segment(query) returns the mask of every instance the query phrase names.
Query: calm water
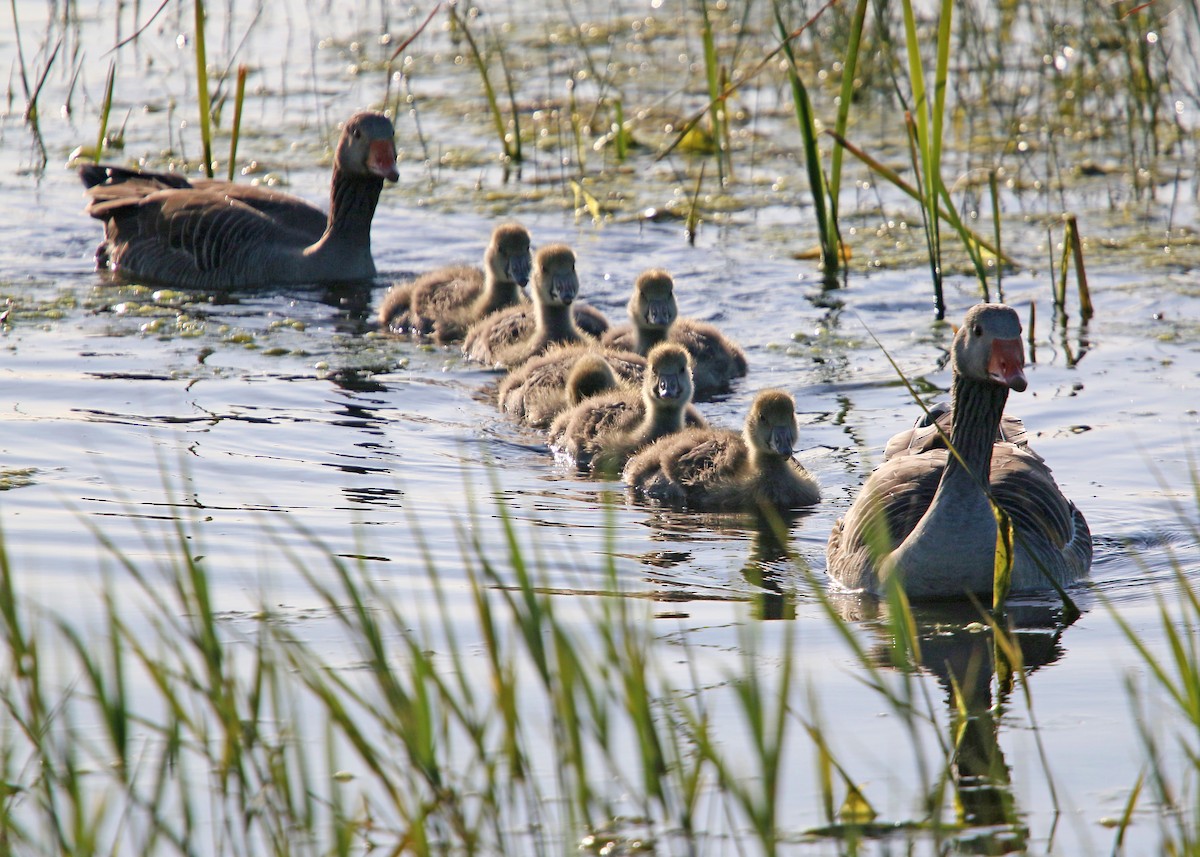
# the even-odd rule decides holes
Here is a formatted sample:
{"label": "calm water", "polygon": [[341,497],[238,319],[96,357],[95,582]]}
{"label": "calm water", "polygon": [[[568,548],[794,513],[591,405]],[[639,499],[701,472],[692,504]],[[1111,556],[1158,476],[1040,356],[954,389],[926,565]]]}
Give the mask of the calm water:
{"label": "calm water", "polygon": [[[431,106],[398,120],[402,181],[383,195],[373,232],[380,280],[356,291],[286,290],[225,296],[178,310],[179,296],[112,286],[91,268],[100,227],[82,214],[81,185],[64,163],[74,146],[94,140],[109,44],[135,27],[129,10],[102,3],[82,8],[80,76],[65,117],[71,70],[55,67],[42,96],[45,170],[16,103],[0,125],[0,291],[12,305],[0,339],[0,461],[14,488],[0,493],[0,523],[24,592],[82,626],[96,619],[102,580],[126,586],[96,542],[98,530],[136,561],[154,564],[169,521],[187,521],[233,626],[263,599],[305,618],[313,641],[328,636],[331,662],[347,658],[295,564],[325,565],[306,531],[339,556],[360,558],[399,602],[419,613],[430,589],[417,543],[426,545],[453,600],[469,594],[459,555],[463,526],[498,544],[497,500],[515,516],[519,537],[542,552],[548,585],[564,590],[563,611],[586,610],[581,592],[601,589],[611,521],[622,587],[671,599],[657,608],[662,636],[686,642],[703,684],[718,684],[739,656],[739,625],[755,624],[770,647],[792,621],[801,674],[830,730],[836,751],[886,821],[914,818],[914,750],[879,698],[863,686],[850,652],[824,615],[803,566],[822,582],[825,538],[893,432],[912,422],[917,410],[868,333],[874,333],[906,372],[944,390],[950,377],[941,364],[951,331],[931,322],[928,267],[887,256],[889,241],[910,249],[918,234],[875,234],[894,206],[858,190],[859,258],[883,262],[852,273],[847,289],[824,294],[814,263],[792,257],[816,243],[801,176],[778,173],[776,195],[766,190],[781,162],[768,158],[742,176],[746,207],[705,223],[691,248],[679,222],[618,217],[600,228],[573,214],[570,195],[541,186],[559,173],[551,155],[538,156],[518,181],[502,184],[486,117],[470,116],[471,142],[437,104],[476,85],[441,30],[423,36],[411,89]],[[998,736],[1034,853],[1107,853],[1113,833],[1100,822],[1119,815],[1144,761],[1126,680],[1147,684],[1106,603],[1158,647],[1158,599],[1174,598],[1173,559],[1194,579],[1200,570],[1192,476],[1200,433],[1200,289],[1184,246],[1173,257],[1153,249],[1168,223],[1195,225],[1190,185],[1129,217],[1109,205],[1118,177],[1078,188],[1073,202],[1089,245],[1089,277],[1098,315],[1081,331],[1076,314],[1065,332],[1050,325],[1047,236],[1035,201],[1008,197],[1005,244],[1027,265],[1004,280],[1005,297],[1026,317],[1033,301],[1039,316],[1029,391],[1010,400],[1066,492],[1088,516],[1097,544],[1091,581],[1074,592],[1085,615],[1068,629],[1056,624],[1053,604],[1030,602],[1030,679],[1037,729],[1019,696],[998,707]],[[478,260],[496,216],[521,218],[540,244],[566,240],[578,250],[584,296],[619,321],[635,275],[652,264],[673,271],[682,313],[717,323],[747,349],[752,373],[727,398],[701,406],[712,423],[737,427],[758,388],[782,386],[798,399],[803,463],[820,478],[826,500],[789,529],[793,563],[741,518],[670,513],[626,500],[617,484],[581,479],[554,462],[538,434],[505,422],[488,399],[497,375],[461,361],[456,352],[380,337],[371,330],[372,310],[392,279],[443,263]],[[409,14],[368,8],[319,27],[302,8],[266,11],[239,56],[260,64],[241,153],[286,177],[293,192],[320,202],[327,192],[321,133],[353,110],[383,100],[385,72],[354,64],[385,53],[375,41],[383,24],[399,36],[413,27]],[[191,54],[175,45],[183,25],[168,12],[139,46],[121,51],[114,118],[131,109],[122,159],[158,155],[173,139],[194,156],[199,134],[186,127]],[[797,735],[785,778],[788,831],[821,823],[812,747]],[[688,159],[656,165],[643,155],[597,190],[665,205]],[[974,645],[961,621],[930,637],[925,680],[935,700],[946,694],[937,675]],[[1144,797],[1128,853],[1153,854],[1160,837],[1156,813]],[[46,11],[36,3],[17,3],[28,51],[45,41]],[[956,320],[978,296],[971,277],[950,279],[949,317]],[[215,54],[227,61],[249,18],[235,16]],[[737,715],[715,694],[715,716],[738,741]],[[865,646],[879,645],[874,622],[857,623]],[[13,62],[14,38],[0,33],[0,61]],[[527,78],[555,64],[535,54]],[[443,160],[430,168],[420,160],[427,146]],[[796,853],[821,853],[833,846],[811,842]],[[1052,812],[1051,780],[1063,815]]]}

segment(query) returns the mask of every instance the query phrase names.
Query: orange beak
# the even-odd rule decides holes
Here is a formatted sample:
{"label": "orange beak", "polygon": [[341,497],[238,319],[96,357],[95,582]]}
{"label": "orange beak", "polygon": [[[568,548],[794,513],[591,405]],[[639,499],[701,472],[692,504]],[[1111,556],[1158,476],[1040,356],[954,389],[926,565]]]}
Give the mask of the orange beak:
{"label": "orange beak", "polygon": [[396,182],[399,176],[396,164],[396,153],[394,143],[389,140],[376,140],[371,142],[367,165],[368,169],[373,173],[389,181]]}
{"label": "orange beak", "polygon": [[988,367],[988,374],[991,379],[1008,387],[1017,392],[1026,390],[1027,382],[1023,369],[1025,364],[1022,339],[1018,338],[993,340]]}

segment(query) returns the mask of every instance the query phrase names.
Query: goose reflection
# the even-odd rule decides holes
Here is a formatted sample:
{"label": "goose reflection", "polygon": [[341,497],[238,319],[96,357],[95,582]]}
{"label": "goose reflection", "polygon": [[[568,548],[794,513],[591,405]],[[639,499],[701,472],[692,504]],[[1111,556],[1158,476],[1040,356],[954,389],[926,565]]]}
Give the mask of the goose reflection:
{"label": "goose reflection", "polygon": [[[656,542],[691,544],[711,539],[720,541],[743,540],[748,544],[748,555],[740,570],[742,577],[749,587],[729,590],[722,600],[748,601],[754,620],[794,620],[797,616],[797,602],[805,581],[813,578],[805,557],[791,547],[791,531],[807,515],[806,511],[790,512],[786,515],[755,513],[695,513],[658,506],[646,523],[653,529],[652,539]],[[665,583],[664,571],[679,569],[681,575],[686,573],[686,566],[696,560],[695,551],[660,547],[633,557],[650,570],[646,575],[656,583]],[[684,586],[681,578],[676,585]]]}
{"label": "goose reflection", "polygon": [[[1013,604],[998,621],[1005,637],[1000,640],[977,606],[963,602],[913,607],[913,615],[919,651],[914,666],[933,675],[944,692],[948,711],[947,776],[953,791],[958,826],[952,851],[967,854],[998,854],[1025,851],[1029,834],[1013,794],[1012,772],[1000,743],[1003,718],[1019,671],[1027,676],[1063,657],[1061,638],[1068,625],[1058,604]],[[870,654],[880,666],[894,667],[891,632],[882,621],[884,609],[878,602],[856,599],[838,604],[844,619],[866,622],[880,638]]]}

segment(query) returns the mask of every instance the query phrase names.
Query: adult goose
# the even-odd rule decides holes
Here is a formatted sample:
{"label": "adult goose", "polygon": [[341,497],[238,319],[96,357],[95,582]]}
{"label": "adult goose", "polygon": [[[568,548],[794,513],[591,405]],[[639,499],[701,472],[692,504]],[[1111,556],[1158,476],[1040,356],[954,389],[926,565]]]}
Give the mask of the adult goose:
{"label": "adult goose", "polygon": [[754,400],[741,433],[723,429],[692,429],[661,439],[632,458],[625,467],[624,478],[635,493],[670,504],[714,511],[785,511],[815,504],[821,499],[818,481],[792,456],[798,436],[794,399],[783,390],[764,390]]}
{"label": "adult goose", "polygon": [[671,341],[683,345],[692,356],[696,399],[704,399],[728,390],[732,381],[747,374],[747,362],[743,350],[711,324],[687,318],[679,318],[673,280],[668,272],[662,269],[649,269],[637,277],[632,295],[627,307],[630,323],[613,328],[604,335],[602,342],[609,347],[632,350],[644,355],[658,342]]}
{"label": "adult goose", "polygon": [[335,152],[328,214],[297,197],[264,188],[221,181],[191,181],[175,176],[96,165],[81,168],[80,175],[88,190],[87,213],[104,223],[105,236],[96,253],[97,268],[106,268],[125,280],[196,289],[238,288],[269,284],[323,283],[365,280],[375,276],[370,243],[370,227],[383,183],[398,180],[393,124],[380,113],[360,112],[345,123]]}
{"label": "adult goose", "polygon": [[577,364],[586,356],[598,358],[607,364],[615,377],[616,384],[632,390],[641,386],[647,362],[645,357],[633,352],[605,348],[593,342],[557,344],[508,374],[501,382],[498,389],[498,404],[505,413],[514,419],[536,428],[546,428],[560,412],[571,406],[569,382]]}
{"label": "adult goose", "polygon": [[471,324],[506,307],[516,305],[526,300],[521,290],[528,282],[532,262],[529,232],[518,223],[504,223],[495,228],[484,254],[482,268],[460,265],[444,267],[424,274],[414,280],[393,286],[384,296],[379,311],[379,322],[385,330],[431,337],[440,344],[461,340]]}
{"label": "adult goose", "polygon": [[1065,498],[1042,459],[1018,442],[997,439],[1009,390],[1022,391],[1027,387],[1020,321],[1015,311],[1004,305],[980,304],[969,310],[951,348],[952,383],[949,440],[961,458],[949,454],[944,443],[900,444],[867,480],[850,510],[834,527],[827,544],[828,574],[846,588],[878,593],[889,576],[895,575],[911,599],[937,599],[992,594],[997,529],[989,495],[1011,516],[1014,529],[1012,591],[1047,589],[1050,580],[1066,585],[1081,578],[1091,566],[1092,540],[1084,516]]}
{"label": "adult goose", "polygon": [[469,358],[494,366],[511,369],[518,367],[531,358],[539,355],[555,344],[593,341],[577,328],[570,308],[578,293],[579,285],[574,252],[567,245],[555,244],[541,248],[535,256],[530,287],[533,303],[533,326],[525,325],[523,317],[512,312],[524,313],[522,307],[511,307],[483,318],[468,330],[463,347],[464,352]]}
{"label": "adult goose", "polygon": [[660,438],[682,430],[688,424],[704,426],[705,420],[691,405],[692,388],[690,355],[682,347],[672,343],[663,343],[650,352],[641,390],[617,390],[587,399],[559,416],[550,429],[550,443],[558,454],[574,462],[578,469],[616,476],[629,457],[640,449]]}

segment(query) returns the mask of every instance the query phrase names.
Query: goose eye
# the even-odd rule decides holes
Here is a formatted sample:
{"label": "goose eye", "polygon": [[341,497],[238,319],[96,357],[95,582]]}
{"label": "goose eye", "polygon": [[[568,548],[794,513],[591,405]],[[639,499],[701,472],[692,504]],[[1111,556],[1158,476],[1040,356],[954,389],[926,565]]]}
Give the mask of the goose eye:
{"label": "goose eye", "polygon": [[982,324],[975,324],[972,329],[973,334],[977,337],[982,336],[983,332]]}

